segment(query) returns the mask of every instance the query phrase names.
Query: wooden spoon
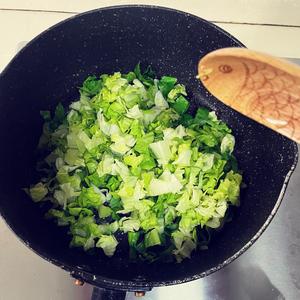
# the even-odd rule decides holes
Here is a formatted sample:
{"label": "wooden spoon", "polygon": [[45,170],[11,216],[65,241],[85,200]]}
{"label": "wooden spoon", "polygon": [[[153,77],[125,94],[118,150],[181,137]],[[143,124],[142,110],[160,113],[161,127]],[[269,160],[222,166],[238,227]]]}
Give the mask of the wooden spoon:
{"label": "wooden spoon", "polygon": [[278,132],[299,143],[300,143],[300,67],[292,64],[287,61],[273,57],[269,55],[242,48],[224,48],[209,53],[200,60],[198,67],[199,78],[210,93],[227,105],[258,122]]}

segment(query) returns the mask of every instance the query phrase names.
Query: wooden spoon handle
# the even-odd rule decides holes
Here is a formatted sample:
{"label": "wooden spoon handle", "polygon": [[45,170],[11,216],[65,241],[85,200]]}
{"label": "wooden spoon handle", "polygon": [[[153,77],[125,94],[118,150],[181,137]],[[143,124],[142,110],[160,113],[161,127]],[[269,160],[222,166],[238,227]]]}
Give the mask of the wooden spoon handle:
{"label": "wooden spoon handle", "polygon": [[210,53],[201,59],[199,63],[199,76],[205,87],[217,98],[229,106],[243,114],[299,143],[300,143],[300,67],[294,65],[286,61],[267,55],[241,48],[229,48],[218,50]]}

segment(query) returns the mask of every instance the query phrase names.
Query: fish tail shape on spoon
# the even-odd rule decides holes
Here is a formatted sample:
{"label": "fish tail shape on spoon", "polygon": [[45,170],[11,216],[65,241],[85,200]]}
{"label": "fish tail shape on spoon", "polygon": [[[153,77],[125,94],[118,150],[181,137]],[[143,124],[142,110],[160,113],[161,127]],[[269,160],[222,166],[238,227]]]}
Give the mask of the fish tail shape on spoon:
{"label": "fish tail shape on spoon", "polygon": [[239,112],[260,123],[278,132],[299,143],[300,143],[300,67],[294,65],[287,61],[265,54],[243,48],[224,48],[209,53],[200,60],[198,67],[199,78],[208,91],[218,99]]}

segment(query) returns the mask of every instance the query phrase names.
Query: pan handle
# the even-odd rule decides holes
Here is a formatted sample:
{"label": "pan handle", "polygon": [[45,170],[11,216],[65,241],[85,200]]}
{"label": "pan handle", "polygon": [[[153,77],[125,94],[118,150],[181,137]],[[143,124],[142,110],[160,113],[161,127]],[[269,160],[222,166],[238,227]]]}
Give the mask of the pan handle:
{"label": "pan handle", "polygon": [[95,288],[94,286],[92,295],[91,300],[125,300],[126,296],[126,292],[125,291],[113,290],[96,287]]}
{"label": "pan handle", "polygon": [[99,282],[95,282],[95,280],[92,280],[82,272],[83,273],[80,273],[73,271],[69,273],[75,280],[75,285],[82,286],[85,282],[90,284],[93,285],[93,292],[91,300],[125,300],[126,296],[126,292],[134,292],[135,296],[138,297],[143,297],[147,291],[151,291],[152,287],[151,286],[139,287],[135,287],[131,286],[127,287],[121,287],[121,290],[115,288],[106,284],[100,284]]}

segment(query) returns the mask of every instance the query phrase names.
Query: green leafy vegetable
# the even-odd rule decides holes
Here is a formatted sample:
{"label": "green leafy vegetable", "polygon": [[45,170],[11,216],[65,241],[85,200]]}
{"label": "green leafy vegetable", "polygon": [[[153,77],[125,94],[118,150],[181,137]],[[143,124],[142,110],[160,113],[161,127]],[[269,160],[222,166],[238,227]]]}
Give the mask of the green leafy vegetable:
{"label": "green leafy vegetable", "polygon": [[88,96],[93,96],[97,94],[100,90],[102,87],[102,82],[100,78],[99,80],[95,77],[97,76],[89,76],[84,82],[82,88],[81,86],[80,91]]}
{"label": "green leafy vegetable", "polygon": [[46,186],[41,182],[38,183],[30,188],[29,191],[29,193],[34,202],[38,202],[42,200],[47,195],[48,191]]}
{"label": "green leafy vegetable", "polygon": [[160,81],[159,80],[158,86],[161,92],[164,97],[167,97],[168,95],[174,87],[177,81],[177,79],[173,77],[167,76],[163,76]]}
{"label": "green leafy vegetable", "polygon": [[126,237],[130,249],[129,258],[150,261],[180,261],[190,257],[196,248],[206,249],[210,238],[209,233],[223,224],[230,206],[238,206],[242,176],[238,173],[237,162],[233,155],[235,140],[230,128],[217,118],[216,114],[205,108],[199,108],[194,116],[188,114],[189,104],[185,87],[177,82],[176,78],[167,75],[158,80],[150,66],[143,72],[139,63],[133,71],[126,74],[118,72],[111,75],[89,76],[80,88],[80,99],[70,104],[68,111],[59,103],[53,114],[49,111],[41,111],[45,123],[38,147],[46,158],[37,164],[43,173],[39,182],[25,190],[34,202],[48,201],[52,206],[45,216],[55,220],[59,226],[68,226],[71,237],[70,247],[81,247],[86,251],[93,249],[99,251],[110,257],[114,255],[121,239]]}
{"label": "green leafy vegetable", "polygon": [[175,101],[176,102],[172,104],[172,107],[177,113],[182,114],[186,112],[188,110],[189,104],[188,100],[183,96],[179,96]]}
{"label": "green leafy vegetable", "polygon": [[118,244],[118,243],[115,237],[111,235],[101,235],[96,245],[96,247],[102,248],[105,254],[110,257],[111,255],[112,257],[114,253]]}

